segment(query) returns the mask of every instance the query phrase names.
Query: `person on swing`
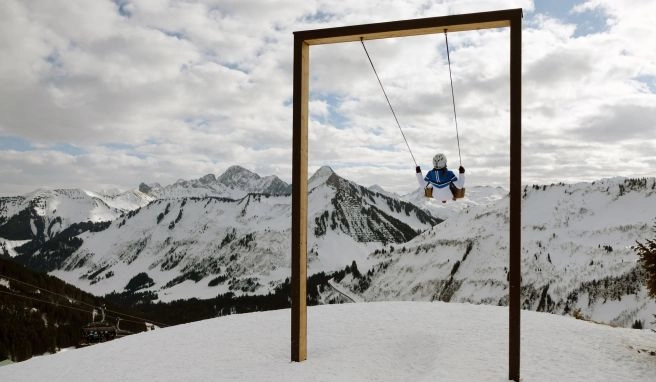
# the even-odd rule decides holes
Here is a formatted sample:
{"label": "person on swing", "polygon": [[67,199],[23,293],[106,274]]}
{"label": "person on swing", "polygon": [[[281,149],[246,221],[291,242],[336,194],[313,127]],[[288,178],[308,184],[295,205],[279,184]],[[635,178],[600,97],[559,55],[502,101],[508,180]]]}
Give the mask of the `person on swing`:
{"label": "person on swing", "polygon": [[[445,203],[448,200],[455,200],[455,196],[451,189],[453,187],[460,189],[464,189],[465,177],[465,170],[463,166],[459,166],[459,175],[457,176],[451,171],[447,169],[447,160],[445,154],[439,153],[433,157],[433,163],[434,169],[428,172],[423,178],[420,166],[416,166],[416,177],[420,187],[431,188],[432,193],[432,197]],[[427,196],[431,193],[428,191]]]}

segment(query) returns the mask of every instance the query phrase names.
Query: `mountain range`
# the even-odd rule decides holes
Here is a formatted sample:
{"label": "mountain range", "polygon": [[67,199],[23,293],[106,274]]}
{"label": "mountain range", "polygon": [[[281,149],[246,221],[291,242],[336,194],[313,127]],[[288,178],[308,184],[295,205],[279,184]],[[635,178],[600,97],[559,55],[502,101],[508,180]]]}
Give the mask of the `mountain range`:
{"label": "mountain range", "polygon": [[[656,311],[656,302],[648,296],[645,286],[645,275],[631,246],[656,234],[656,178],[629,179],[617,178],[587,183],[525,186],[522,198],[522,308],[561,314],[572,314],[596,321],[627,327],[639,321],[653,327],[653,316]],[[369,256],[377,260],[377,265],[364,275],[345,277],[340,283],[368,301],[385,300],[434,300],[496,305],[506,305],[508,301],[508,196],[488,206],[471,206],[399,247],[391,246],[377,250]]]}
{"label": "mountain range", "polygon": [[[4,200],[0,230],[5,253],[31,268],[48,272],[95,294],[128,291],[153,291],[164,301],[194,297],[213,297],[220,293],[269,293],[290,275],[290,234],[291,212],[290,186],[276,177],[262,177],[234,165],[218,178],[209,175],[194,181],[180,181],[165,187],[141,185],[139,193],[147,203],[133,210],[121,210],[108,206],[94,195],[76,190],[57,190],[45,197]],[[322,167],[309,179],[309,233],[309,272],[333,272],[355,261],[367,263],[367,255],[381,244],[402,243],[441,221],[410,203],[377,193],[340,177],[327,167]],[[75,214],[50,207],[57,205],[71,204],[74,200],[84,212]],[[105,215],[94,213],[98,205],[103,206]],[[94,216],[86,223],[84,216]],[[188,196],[180,196],[187,189]]]}
{"label": "mountain range", "polygon": [[247,193],[259,193],[273,195],[291,195],[291,186],[274,175],[263,177],[240,166],[235,165],[228,168],[224,173],[217,177],[213,174],[208,174],[198,179],[188,180],[179,180],[172,184],[163,187],[157,183],[149,184],[141,183],[138,188],[139,191],[157,199],[166,199],[184,197],[203,197],[214,196],[235,199],[240,199]]}
{"label": "mountain range", "polygon": [[[167,186],[141,184],[138,189],[110,196],[81,190],[38,191],[20,197],[0,198],[0,252],[34,269],[45,271],[94,294],[119,293],[149,293],[162,302],[190,298],[210,298],[219,294],[266,295],[289,281],[290,261],[291,186],[275,176],[263,177],[235,165],[218,177],[210,174],[192,181],[181,180]],[[308,180],[308,275],[323,274],[334,279],[319,288],[319,302],[345,301],[344,292],[367,301],[386,300],[435,300],[507,305],[508,227],[508,191],[495,187],[469,187],[466,198],[453,203],[441,204],[424,198],[421,190],[400,197],[377,186],[367,188],[339,176],[330,167],[322,167]],[[581,317],[627,327],[639,320],[648,325],[656,311],[656,304],[646,296],[643,273],[631,248],[635,241],[650,237],[656,212],[656,178],[629,179],[615,178],[588,183],[525,186],[522,196],[522,308]]]}

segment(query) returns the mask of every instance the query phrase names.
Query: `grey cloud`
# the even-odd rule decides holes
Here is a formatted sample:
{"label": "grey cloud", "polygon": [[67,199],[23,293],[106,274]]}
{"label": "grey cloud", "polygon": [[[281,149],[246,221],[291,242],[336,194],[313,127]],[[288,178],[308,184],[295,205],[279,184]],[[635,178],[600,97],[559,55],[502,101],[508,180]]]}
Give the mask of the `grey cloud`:
{"label": "grey cloud", "polygon": [[548,86],[557,82],[580,81],[582,77],[589,76],[593,70],[594,58],[584,50],[574,50],[570,48],[561,48],[544,56],[537,61],[528,65],[527,66],[524,77],[528,85],[544,86]]}
{"label": "grey cloud", "polygon": [[622,104],[618,105],[609,105],[602,110],[598,115],[591,116],[581,122],[582,127],[572,131],[571,134],[578,138],[596,142],[613,142],[618,144],[625,140],[636,138],[653,139],[656,128],[656,106],[647,106],[637,105]]}
{"label": "grey cloud", "polygon": [[[3,187],[33,187],[61,182],[61,186],[107,184],[130,188],[142,181],[165,183],[215,172],[235,163],[265,174],[274,173],[288,180],[291,168],[292,31],[486,9],[508,3],[501,0],[483,4],[452,1],[429,5],[412,1],[334,3],[326,0],[255,2],[234,0],[147,2],[134,2],[126,19],[111,1],[85,1],[82,5],[63,0],[29,3],[7,0],[0,2],[0,34],[6,59],[0,62],[0,133],[28,141],[36,150],[15,156],[0,150]],[[625,66],[646,63],[647,50],[628,49],[642,56],[594,62],[594,51],[614,46],[611,40],[585,44],[563,37],[559,30],[536,29],[527,21],[525,38],[524,149],[526,173],[539,180],[563,176],[557,171],[547,171],[548,166],[588,166],[580,173],[598,173],[599,152],[605,150],[639,171],[650,159],[654,140],[645,137],[645,149],[627,146],[648,133],[646,122],[635,117],[636,110],[621,111],[615,105],[628,103],[635,92],[622,81],[637,74]],[[335,97],[341,101],[327,106],[338,118],[312,117],[310,139],[312,165],[343,164],[344,173],[372,180],[371,163],[385,168],[390,189],[403,192],[414,183],[411,172],[407,181],[394,177],[412,162],[359,43],[311,47],[311,93],[318,98]],[[506,182],[508,166],[508,79],[507,31],[453,33],[449,38],[463,154],[471,181],[478,184]],[[418,161],[428,164],[436,150],[445,151],[453,163],[457,155],[443,36],[426,36],[410,38],[371,41],[367,44]],[[83,146],[88,153],[74,156],[46,151],[54,142]],[[131,152],[101,149],[108,142],[130,144]],[[527,7],[526,18],[530,18],[531,0],[517,0],[512,4]],[[612,126],[622,121],[625,132],[618,136]],[[607,106],[595,117],[589,117],[602,103]],[[345,126],[330,126],[328,121],[345,121]],[[649,75],[650,66],[644,65],[641,74]],[[613,82],[601,80],[611,73]],[[637,104],[648,105],[644,98]]]}

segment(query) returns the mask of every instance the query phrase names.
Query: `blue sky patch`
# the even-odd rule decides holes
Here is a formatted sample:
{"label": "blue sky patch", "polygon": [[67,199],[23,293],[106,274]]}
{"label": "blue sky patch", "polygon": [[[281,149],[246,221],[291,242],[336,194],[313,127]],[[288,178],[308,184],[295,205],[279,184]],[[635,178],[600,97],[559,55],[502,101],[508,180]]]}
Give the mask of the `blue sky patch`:
{"label": "blue sky patch", "polygon": [[235,62],[230,62],[222,60],[217,54],[216,52],[210,49],[203,50],[203,58],[208,61],[215,63],[229,69],[241,72],[245,74],[250,74],[250,70],[239,63]]}
{"label": "blue sky patch", "polygon": [[78,156],[83,155],[88,153],[87,151],[77,146],[71,144],[65,143],[60,143],[49,146],[48,149],[64,153],[75,156]]}
{"label": "blue sky patch", "polygon": [[113,150],[132,150],[136,147],[133,145],[121,143],[105,143],[107,144],[103,144],[100,146]]}
{"label": "blue sky patch", "polygon": [[307,14],[302,17],[302,21],[305,22],[310,22],[315,23],[313,22],[325,23],[331,21],[335,16],[335,14],[327,12],[320,10],[310,14]]}
{"label": "blue sky patch", "polygon": [[656,76],[652,75],[642,75],[635,77],[635,80],[639,81],[646,85],[647,86],[651,93],[656,94]]}
{"label": "blue sky patch", "polygon": [[535,6],[535,14],[544,14],[570,24],[577,26],[573,37],[579,37],[591,34],[600,33],[608,30],[608,26],[606,22],[607,17],[602,10],[598,9],[575,13],[571,11],[576,4],[572,4],[568,7],[560,1],[546,0],[536,0],[534,4]]}
{"label": "blue sky patch", "polygon": [[23,152],[43,150],[47,150],[60,152],[75,156],[87,154],[87,151],[77,146],[66,143],[58,143],[46,146],[36,147],[30,142],[22,138],[13,136],[0,136],[0,150],[13,150]]}
{"label": "blue sky patch", "polygon": [[0,150],[10,150],[21,151],[21,152],[33,150],[32,145],[27,141],[23,139],[17,137],[7,136],[0,136]]}
{"label": "blue sky patch", "polygon": [[53,66],[57,67],[61,67],[62,65],[59,53],[57,50],[52,51],[49,55],[45,57],[45,61],[47,62]]}
{"label": "blue sky patch", "polygon": [[210,121],[208,118],[197,116],[193,116],[195,117],[185,117],[183,120],[184,123],[189,126],[193,130],[200,131],[204,131],[210,128],[211,126]]}
{"label": "blue sky patch", "polygon": [[311,100],[319,100],[327,102],[327,108],[328,114],[325,116],[316,116],[322,123],[326,124],[331,125],[339,129],[344,129],[349,127],[350,120],[342,114],[337,111],[337,108],[342,102],[343,97],[333,93],[325,93],[321,94],[311,94]]}
{"label": "blue sky patch", "polygon": [[54,50],[43,59],[50,65],[50,71],[49,77],[54,80],[65,77],[66,75],[66,71],[59,52],[58,50]]}
{"label": "blue sky patch", "polygon": [[223,62],[222,61],[221,65],[231,70],[233,70],[241,72],[245,74],[249,74],[251,72],[250,71],[244,68],[237,63]]}
{"label": "blue sky patch", "polygon": [[116,3],[118,13],[122,16],[128,18],[130,18],[132,15],[128,8],[129,4],[129,0],[114,0],[115,5]]}
{"label": "blue sky patch", "polygon": [[183,32],[179,31],[168,30],[161,28],[154,28],[167,36],[175,38],[179,40],[183,40],[186,39],[186,38]]}

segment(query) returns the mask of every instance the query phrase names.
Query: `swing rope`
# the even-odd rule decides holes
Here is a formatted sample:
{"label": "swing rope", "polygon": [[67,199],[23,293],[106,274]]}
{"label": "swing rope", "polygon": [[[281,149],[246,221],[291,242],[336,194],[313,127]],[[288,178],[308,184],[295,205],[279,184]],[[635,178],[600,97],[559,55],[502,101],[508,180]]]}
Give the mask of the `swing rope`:
{"label": "swing rope", "polygon": [[462,166],[461,154],[460,149],[459,136],[457,118],[454,91],[452,76],[451,70],[450,57],[448,41],[447,33],[447,29],[444,29],[445,43],[446,44],[447,56],[449,70],[450,80],[452,99],[454,118],[455,125],[457,137],[457,141],[458,149],[459,154],[460,166]]}
{"label": "swing rope", "polygon": [[376,77],[387,102],[395,120],[400,131],[407,146],[415,166],[417,166],[417,163],[406,138],[402,130],[401,126],[392,106],[390,101],[387,95],[370,56],[363,41],[363,37],[360,38],[362,46],[369,61]]}

